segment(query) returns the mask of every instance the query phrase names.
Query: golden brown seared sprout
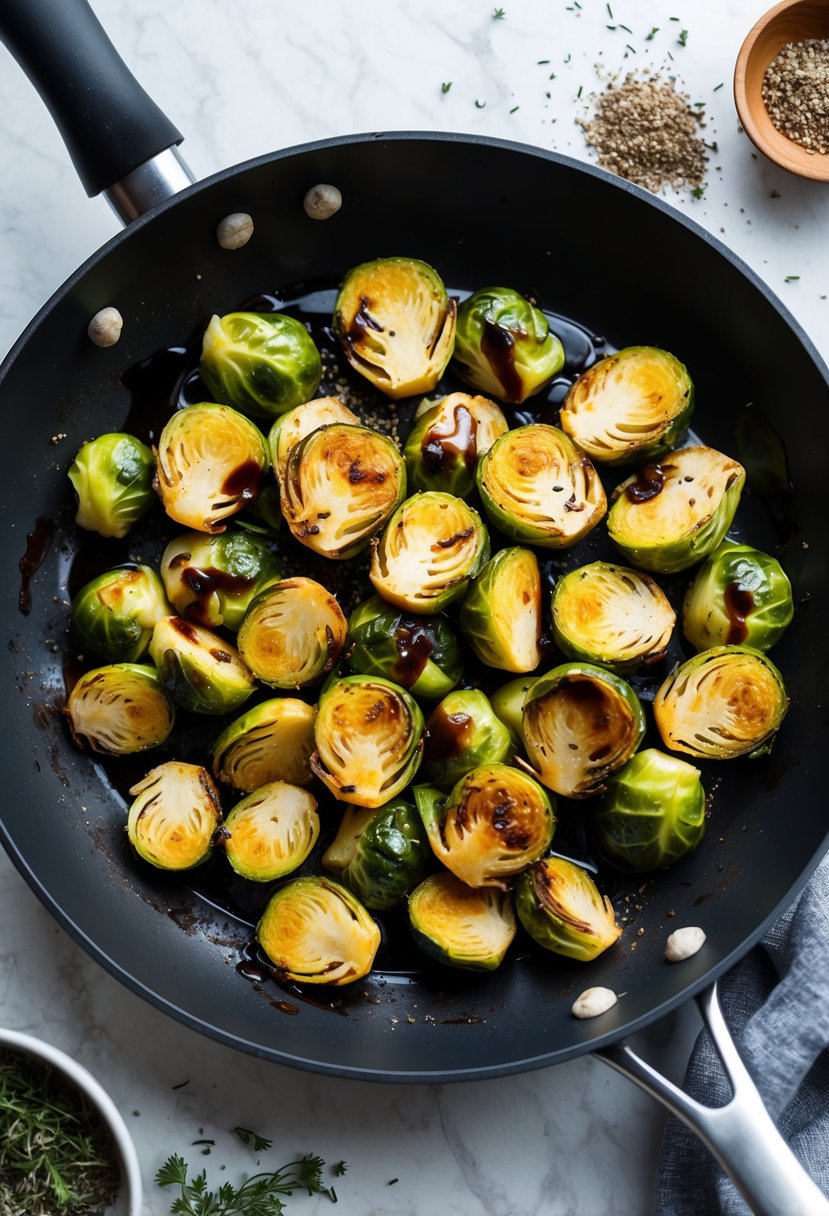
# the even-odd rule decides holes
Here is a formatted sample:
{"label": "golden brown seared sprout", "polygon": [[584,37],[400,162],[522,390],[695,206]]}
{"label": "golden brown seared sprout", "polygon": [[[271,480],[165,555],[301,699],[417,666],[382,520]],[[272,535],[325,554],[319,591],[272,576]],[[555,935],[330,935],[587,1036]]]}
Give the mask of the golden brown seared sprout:
{"label": "golden brown seared sprout", "polygon": [[247,608],[259,589],[268,581],[278,579],[282,572],[282,564],[261,537],[238,528],[230,528],[224,532],[213,535],[192,531],[176,536],[166,547],[161,560],[161,574],[168,597],[177,613],[204,626],[237,630]]}
{"label": "golden brown seared sprout", "polygon": [[319,352],[303,323],[283,313],[237,312],[211,318],[204,335],[200,367],[202,379],[217,400],[227,404],[254,418],[271,418],[312,398],[318,387],[321,376],[321,360]]}
{"label": "golden brown seared sprout", "polygon": [[477,388],[511,404],[519,404],[546,387],[564,365],[565,354],[561,341],[550,331],[547,317],[533,303],[511,288],[492,287],[478,290],[461,304],[458,313],[455,361],[461,376]]}
{"label": "golden brown seared sprout", "polygon": [[655,723],[666,747],[702,758],[723,760],[744,755],[756,757],[769,751],[788,707],[788,699],[780,672],[762,652],[739,646],[719,646],[699,653],[684,663],[666,679],[656,694],[653,706]]}
{"label": "golden brown seared sprout", "polygon": [[374,677],[350,676],[332,682],[324,688],[318,704],[315,725],[316,750],[311,759],[312,770],[339,801],[375,809],[391,800],[408,785],[420,762],[422,749],[423,716],[416,702],[407,692],[386,680]]}
{"label": "golden brown seared sprout", "polygon": [[308,791],[282,781],[274,781],[256,789],[234,806],[224,822],[219,840],[234,871],[242,877],[257,882],[269,882],[285,876],[297,869],[309,855],[319,835],[320,826],[316,800]]}
{"label": "golden brown seared sprout", "polygon": [[510,895],[498,888],[491,887],[474,889],[467,886],[451,873],[441,872],[428,877],[412,892],[408,902],[409,921],[414,940],[429,956],[446,965],[463,969],[491,971],[499,966],[515,936],[517,928]]}
{"label": "golden brown seared sprout", "polygon": [[154,768],[129,791],[136,796],[129,810],[127,828],[130,842],[138,855],[157,868],[168,870],[187,870],[204,862],[211,854],[214,838],[221,821],[221,809],[218,793],[208,773],[201,766],[175,761],[169,761]]}
{"label": "golden brown seared sprout", "polygon": [[694,408],[694,389],[686,367],[670,353],[651,346],[636,346],[623,349],[598,361],[578,377],[568,392],[561,410],[560,425],[573,441],[597,463],[612,465],[638,460],[649,460],[674,447],[689,424]]}
{"label": "golden brown seared sprout", "polygon": [[710,553],[720,544],[734,517],[745,480],[745,470],[737,461],[709,447],[697,446],[676,450],[643,467],[616,488],[608,517],[608,531],[612,541],[632,564],[652,572],[671,573],[684,570]]}
{"label": "golden brown seared sprout", "polygon": [[156,467],[156,487],[168,516],[184,526],[202,532],[213,533],[225,531],[226,521],[258,496],[268,464],[268,454],[264,438],[256,426],[242,414],[228,406],[211,403],[198,403],[175,412],[164,427],[158,441]]}
{"label": "golden brown seared sprout", "polygon": [[401,504],[392,516],[382,536],[373,542],[370,579],[375,589],[383,599],[407,611],[426,614],[440,611],[455,600],[463,596],[469,583],[486,563],[489,555],[489,537],[480,515],[460,498],[439,492],[426,492],[413,495]]}
{"label": "golden brown seared sprout", "polygon": [[106,572],[91,580],[73,597],[71,609],[71,630],[72,640],[80,652],[106,662],[134,662],[142,657],[148,648],[155,623],[170,612],[161,581],[153,569],[144,565],[120,567]]}
{"label": "golden brown seared sprout", "polygon": [[531,550],[514,547],[503,549],[495,554],[473,582],[462,604],[459,619],[462,633],[480,660],[489,666],[511,672],[525,673],[534,670],[541,661],[540,639],[542,631],[542,584],[538,560]]}
{"label": "golden brown seared sprout", "polygon": [[589,458],[578,451],[563,431],[547,424],[532,424],[513,429],[497,440],[477,465],[477,482],[485,512],[492,523],[504,534],[517,542],[552,548],[563,548],[575,544],[600,522],[607,509],[607,500],[602,484]]}
{"label": "golden brown seared sprout", "polygon": [[256,681],[235,647],[213,632],[177,616],[169,616],[156,624],[150,646],[150,656],[154,661],[163,687],[176,704],[191,712],[214,715],[236,712],[255,690]]}
{"label": "golden brown seared sprout", "polygon": [[309,578],[298,577],[277,582],[261,591],[251,604],[240,626],[237,639],[241,655],[252,671],[263,683],[276,688],[300,688],[312,683],[332,670],[337,661],[347,634],[347,622],[334,596],[320,584]]}
{"label": "golden brown seared sprout", "polygon": [[404,450],[409,482],[413,489],[423,491],[444,491],[465,498],[474,490],[476,462],[509,427],[500,407],[485,397],[456,392],[437,400],[425,398],[416,410],[415,421]]}
{"label": "golden brown seared sprout", "polygon": [[391,439],[362,425],[336,423],[318,428],[292,447],[282,485],[282,513],[295,539],[321,555],[333,559],[347,559],[365,548],[374,534],[380,530],[406,494],[406,470],[402,457]]}
{"label": "golden brown seared sprout", "polygon": [[435,388],[451,357],[454,347],[457,302],[449,298],[441,278],[433,268],[420,260],[402,257],[388,257],[357,265],[345,276],[336,301],[333,320],[335,333],[351,366],[392,399],[430,392]]}
{"label": "golden brown seared sprout", "polygon": [[314,708],[303,701],[290,697],[281,697],[262,702],[246,711],[223,730],[211,749],[214,777],[239,791],[249,793],[273,781],[281,781],[302,786],[309,784],[312,778],[309,761],[314,747]]}
{"label": "golden brown seared sprout", "polygon": [[644,736],[645,720],[643,708],[633,688],[620,677],[605,669],[591,664],[571,662],[559,666],[534,681],[525,699],[523,714],[523,736],[528,758],[539,780],[558,794],[572,798],[588,797],[603,791],[605,778],[620,768],[634,754]]}
{"label": "golden brown seared sprout", "polygon": [[616,925],[614,910],[607,896],[602,896],[588,872],[574,863],[561,857],[550,857],[537,862],[518,878],[515,893],[515,904],[519,919],[530,936],[540,945],[551,952],[581,961],[591,961],[617,941],[623,931]]}
{"label": "golden brown seared sprout", "polygon": [[642,664],[652,664],[664,657],[673,632],[676,616],[666,596],[652,577],[639,571],[605,562],[594,562],[571,571],[557,582],[552,595],[552,630],[556,645],[568,657],[602,665],[619,674],[631,673]]}
{"label": "golden brown seared sprout", "polygon": [[301,983],[341,986],[362,979],[371,970],[381,937],[379,928],[358,899],[340,883],[325,877],[306,877],[290,880],[272,896],[257,926],[256,939],[276,970],[278,978]]}
{"label": "golden brown seared sprout", "polygon": [[119,663],[90,670],[80,677],[69,695],[66,710],[73,738],[79,746],[87,745],[94,751],[117,755],[137,753],[160,745],[168,738],[174,725],[175,713],[174,707],[164,690],[156,672],[152,667],[128,663]]}
{"label": "golden brown seared sprout", "polygon": [[267,440],[274,474],[279,488],[283,485],[289,456],[294,446],[319,427],[336,423],[359,424],[359,418],[338,398],[329,396],[312,400],[294,408],[278,417],[269,430]]}
{"label": "golden brown seared sprout", "polygon": [[96,532],[105,537],[123,538],[134,524],[148,512],[156,500],[153,491],[154,459],[151,449],[129,433],[105,433],[82,445],[68,471],[68,476],[77,495],[77,512],[74,521],[83,529]]}

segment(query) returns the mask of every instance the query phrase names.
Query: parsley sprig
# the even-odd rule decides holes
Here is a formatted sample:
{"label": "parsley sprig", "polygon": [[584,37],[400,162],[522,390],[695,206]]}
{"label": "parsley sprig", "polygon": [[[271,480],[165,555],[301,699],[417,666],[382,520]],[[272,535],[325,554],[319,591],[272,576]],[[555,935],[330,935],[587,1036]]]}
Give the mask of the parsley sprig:
{"label": "parsley sprig", "polygon": [[[308,1195],[324,1195],[337,1203],[337,1197],[333,1188],[323,1185],[322,1173],[325,1163],[322,1158],[309,1154],[274,1171],[261,1172],[249,1177],[237,1188],[227,1181],[214,1191],[209,1189],[205,1170],[191,1179],[186,1161],[179,1154],[173,1154],[156,1173],[156,1182],[161,1187],[179,1187],[179,1194],[172,1203],[170,1212],[176,1216],[280,1216],[286,1210],[282,1198],[304,1189]],[[250,1138],[246,1143],[270,1145],[268,1141],[245,1129],[236,1128],[237,1134],[244,1133]],[[340,1163],[340,1172],[344,1172],[344,1163]]]}

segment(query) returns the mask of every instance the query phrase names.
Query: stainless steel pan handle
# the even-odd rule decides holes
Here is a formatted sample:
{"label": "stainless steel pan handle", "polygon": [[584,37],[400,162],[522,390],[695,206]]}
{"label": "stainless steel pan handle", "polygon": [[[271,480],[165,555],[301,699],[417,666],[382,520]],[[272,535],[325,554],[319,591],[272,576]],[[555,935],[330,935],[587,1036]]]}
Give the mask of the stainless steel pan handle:
{"label": "stainless steel pan handle", "polygon": [[756,1216],[829,1216],[829,1201],[804,1170],[782,1137],[767,1111],[739,1053],[725,1021],[715,984],[698,994],[697,1001],[705,1023],[724,1066],[732,1088],[732,1101],[719,1108],[708,1107],[691,1098],[642,1059],[625,1042],[596,1051],[597,1056],[640,1086],[692,1128],[736,1185]]}

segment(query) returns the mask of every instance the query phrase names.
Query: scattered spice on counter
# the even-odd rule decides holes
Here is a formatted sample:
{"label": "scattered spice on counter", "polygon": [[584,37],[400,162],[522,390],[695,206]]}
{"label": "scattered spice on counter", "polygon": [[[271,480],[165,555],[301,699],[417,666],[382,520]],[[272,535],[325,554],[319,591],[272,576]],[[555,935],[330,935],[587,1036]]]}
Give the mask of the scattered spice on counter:
{"label": "scattered spice on counter", "polygon": [[762,96],[772,122],[779,132],[800,145],[812,154],[829,152],[829,39],[811,39],[786,44],[766,70],[762,87]]}

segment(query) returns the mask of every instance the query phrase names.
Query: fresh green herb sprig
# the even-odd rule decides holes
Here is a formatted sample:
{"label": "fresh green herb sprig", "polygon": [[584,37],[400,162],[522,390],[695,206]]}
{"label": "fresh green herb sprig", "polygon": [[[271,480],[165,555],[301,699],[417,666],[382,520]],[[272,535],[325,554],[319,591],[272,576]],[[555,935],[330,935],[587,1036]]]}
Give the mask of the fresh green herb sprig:
{"label": "fresh green herb sprig", "polygon": [[[336,1191],[322,1183],[323,1158],[309,1154],[282,1166],[275,1171],[261,1172],[249,1177],[237,1188],[227,1181],[215,1191],[209,1189],[205,1170],[190,1180],[188,1164],[181,1156],[173,1154],[158,1171],[155,1180],[160,1187],[179,1187],[179,1193],[172,1203],[170,1211],[173,1216],[280,1216],[286,1210],[282,1197],[288,1197],[303,1189],[309,1196],[322,1195],[337,1203]],[[268,1141],[247,1129],[235,1128],[236,1132],[245,1143],[270,1145]],[[341,1161],[334,1172],[345,1173],[345,1163]]]}

